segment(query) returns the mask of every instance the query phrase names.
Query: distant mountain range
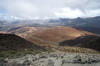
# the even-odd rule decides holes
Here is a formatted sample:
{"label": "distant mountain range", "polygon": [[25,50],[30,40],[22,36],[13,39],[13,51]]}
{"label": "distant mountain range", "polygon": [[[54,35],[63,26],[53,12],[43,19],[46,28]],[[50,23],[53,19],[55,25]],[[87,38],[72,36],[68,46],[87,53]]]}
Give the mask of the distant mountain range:
{"label": "distant mountain range", "polygon": [[98,17],[92,17],[84,18],[80,18],[80,17],[72,19],[66,18],[51,19],[46,19],[40,20],[42,19],[38,20],[40,19],[26,20],[12,20],[14,21],[7,20],[9,21],[5,20],[0,20],[0,30],[5,30],[2,28],[6,27],[6,28],[10,26],[25,26],[34,27],[32,26],[37,27],[41,27],[45,26],[43,27],[57,26],[67,26],[76,27],[76,28],[84,30],[95,33],[96,34],[100,34],[99,30],[100,32],[100,16],[96,16]]}
{"label": "distant mountain range", "polygon": [[12,20],[14,21],[6,20],[0,20],[0,25],[7,25],[5,26],[12,25],[32,25],[32,24],[36,26],[37,25],[38,26],[42,25],[43,26],[47,26],[45,25],[49,26],[53,25],[51,26],[55,25],[59,25],[70,26],[79,26],[92,27],[96,27],[100,28],[99,24],[100,26],[100,16],[96,16],[98,17],[94,17],[82,18],[80,17],[71,19],[69,18],[65,18],[51,19],[39,19],[25,20]]}

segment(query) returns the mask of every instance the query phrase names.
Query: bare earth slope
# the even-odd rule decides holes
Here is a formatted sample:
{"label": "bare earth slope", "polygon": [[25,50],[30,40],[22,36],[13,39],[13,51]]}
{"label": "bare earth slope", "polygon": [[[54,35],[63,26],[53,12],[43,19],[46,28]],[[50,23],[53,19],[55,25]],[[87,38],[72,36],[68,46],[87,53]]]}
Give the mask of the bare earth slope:
{"label": "bare earth slope", "polygon": [[33,37],[41,39],[46,41],[55,42],[59,42],[65,40],[70,40],[80,36],[90,35],[94,35],[92,33],[81,30],[78,30],[74,28],[70,27],[56,26],[58,27],[52,27],[39,33],[32,35]]}

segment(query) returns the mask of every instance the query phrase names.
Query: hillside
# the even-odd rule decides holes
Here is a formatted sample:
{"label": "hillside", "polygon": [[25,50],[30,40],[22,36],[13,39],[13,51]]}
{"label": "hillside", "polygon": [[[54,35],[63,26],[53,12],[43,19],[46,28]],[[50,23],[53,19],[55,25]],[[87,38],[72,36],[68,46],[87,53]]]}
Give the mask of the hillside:
{"label": "hillside", "polygon": [[98,51],[100,51],[100,36],[99,38],[89,43],[89,46],[88,44],[84,46],[87,48],[91,48],[94,49]]}
{"label": "hillside", "polygon": [[59,43],[60,46],[68,46],[77,47],[88,48],[93,49],[99,51],[100,51],[100,46],[99,48],[100,44],[100,37],[98,36],[90,35],[86,35],[88,36],[83,36],[76,38],[72,40],[66,40]]}
{"label": "hillside", "polygon": [[35,45],[35,44],[28,41],[20,37],[13,34],[0,34],[0,50],[3,50],[1,51],[6,50],[19,50],[32,49],[36,50],[43,49],[43,48],[37,45]]}
{"label": "hillside", "polygon": [[85,27],[78,26],[74,27],[74,28],[83,30],[94,33],[95,34],[100,35],[100,28],[92,27]]}
{"label": "hillside", "polygon": [[30,37],[34,36],[33,37],[46,41],[55,42],[59,42],[65,40],[70,40],[80,36],[90,35],[94,35],[92,33],[81,30],[78,30],[72,27],[68,27],[59,26],[55,27],[52,27],[41,32],[33,35]]}

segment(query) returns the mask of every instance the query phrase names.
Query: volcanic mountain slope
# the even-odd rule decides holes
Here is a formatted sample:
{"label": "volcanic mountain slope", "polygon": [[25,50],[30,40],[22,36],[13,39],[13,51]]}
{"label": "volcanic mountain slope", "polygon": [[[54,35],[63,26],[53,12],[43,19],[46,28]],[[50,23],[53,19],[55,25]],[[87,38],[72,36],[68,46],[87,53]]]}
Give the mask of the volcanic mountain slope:
{"label": "volcanic mountain slope", "polygon": [[20,27],[14,27],[10,28],[7,32],[9,32],[9,33],[18,35],[24,38],[29,36],[31,34],[35,34],[42,31],[46,29],[47,28],[41,27],[34,27],[26,26],[22,26]]}
{"label": "volcanic mountain slope", "polygon": [[90,35],[94,35],[92,33],[80,30],[78,30],[72,27],[56,26],[58,27],[52,27],[41,32],[30,36],[33,37],[34,39],[34,37],[38,39],[40,39],[46,41],[55,42],[59,42],[65,40],[70,40],[80,36]]}
{"label": "volcanic mountain slope", "polygon": [[[14,33],[24,33],[30,31],[28,32],[35,31],[36,31],[36,29],[32,27],[21,27],[21,28],[14,30],[14,28],[10,29],[9,32]],[[12,29],[13,29],[13,30],[12,31]]]}
{"label": "volcanic mountain slope", "polygon": [[43,48],[28,41],[27,41],[24,39],[20,37],[13,34],[0,34],[0,50],[3,50],[1,51],[6,50],[19,50],[32,49],[34,50],[43,49]]}
{"label": "volcanic mountain slope", "polygon": [[21,28],[15,30],[11,30],[9,31],[11,34],[15,34],[21,36],[21,37],[25,37],[29,34],[33,33],[33,34],[37,32],[37,29],[33,27],[21,27]]}
{"label": "volcanic mountain slope", "polygon": [[[64,47],[56,45],[52,43],[44,42],[45,41],[37,42],[40,40],[34,41],[40,44],[37,45],[25,40],[25,39],[22,38],[13,34],[0,34],[0,51],[7,51],[11,50],[9,51],[14,50],[14,51],[18,50],[16,51],[21,50],[32,49],[36,51],[39,51],[37,50],[42,51],[46,49],[48,49],[50,51],[54,50],[55,52],[57,50],[69,52],[84,52],[84,51],[81,50],[85,50],[85,53],[86,52],[95,53],[96,51],[88,49],[75,47]],[[49,47],[44,47],[47,46]]]}
{"label": "volcanic mountain slope", "polygon": [[99,36],[91,35],[86,35],[88,36],[83,36],[76,38],[72,40],[66,40],[59,43],[60,46],[66,46],[79,47],[89,48],[94,49],[98,51],[100,51],[100,37]]}
{"label": "volcanic mountain slope", "polygon": [[89,43],[91,44],[89,46],[88,44],[84,47],[89,48],[90,48],[100,51],[100,36],[99,38]]}
{"label": "volcanic mountain slope", "polygon": [[94,27],[87,27],[78,26],[74,27],[74,28],[83,30],[94,33],[95,34],[100,35],[100,28]]}

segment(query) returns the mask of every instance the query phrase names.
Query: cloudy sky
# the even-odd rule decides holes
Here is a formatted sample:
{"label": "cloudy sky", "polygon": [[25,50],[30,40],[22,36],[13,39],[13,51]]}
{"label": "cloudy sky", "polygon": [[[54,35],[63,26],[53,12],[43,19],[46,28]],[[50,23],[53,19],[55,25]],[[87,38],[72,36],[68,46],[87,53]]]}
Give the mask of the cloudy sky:
{"label": "cloudy sky", "polygon": [[25,19],[32,19],[32,18],[36,19],[41,18],[39,19],[48,18],[69,18],[84,17],[89,17],[100,16],[100,0],[0,0],[0,18],[3,18],[7,19],[5,18],[18,19],[20,18]]}

